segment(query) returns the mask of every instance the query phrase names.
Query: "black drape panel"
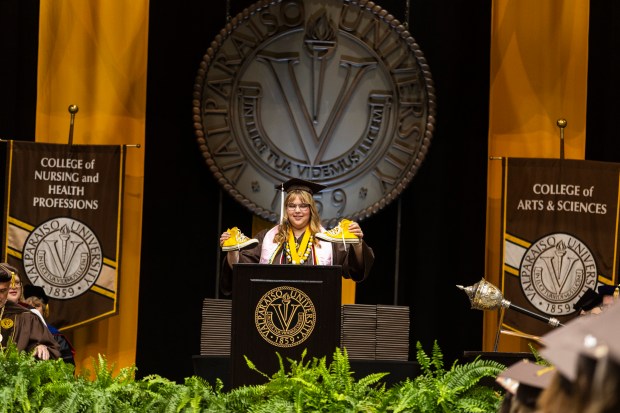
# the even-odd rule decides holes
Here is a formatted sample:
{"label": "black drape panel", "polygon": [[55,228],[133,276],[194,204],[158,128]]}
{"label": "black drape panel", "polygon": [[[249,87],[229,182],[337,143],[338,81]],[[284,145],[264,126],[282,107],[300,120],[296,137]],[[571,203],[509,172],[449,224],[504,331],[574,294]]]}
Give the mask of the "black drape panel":
{"label": "black drape panel", "polygon": [[[592,1],[590,5],[590,17],[588,45],[589,49],[588,66],[588,89],[586,129],[586,159],[592,160],[616,162],[620,161],[620,134],[618,124],[620,109],[620,98],[618,94],[618,80],[620,72],[620,30],[617,23],[620,16],[620,3],[613,1]],[[568,125],[565,133],[570,134],[570,119]]]}
{"label": "black drape panel", "polygon": [[[35,141],[35,124],[37,83],[38,31],[39,0],[0,0],[0,139]],[[0,143],[0,201],[4,206],[5,192],[5,173],[6,145]],[[0,226],[0,233],[5,233],[4,222]],[[1,247],[4,240],[0,240]]]}
{"label": "black drape panel", "polygon": [[[199,344],[202,298],[214,296],[215,256],[217,249],[217,219],[219,188],[203,161],[193,134],[192,115],[192,89],[199,64],[215,33],[225,20],[225,2],[184,1],[180,2],[151,2],[149,21],[149,46],[147,92],[147,117],[145,147],[145,177],[137,352],[136,361],[139,376],[156,373],[175,381],[192,374],[191,356],[199,353]],[[231,199],[229,208],[240,210]]]}
{"label": "black drape panel", "polygon": [[37,85],[38,35],[39,0],[0,0],[0,138],[18,140],[34,141]]}

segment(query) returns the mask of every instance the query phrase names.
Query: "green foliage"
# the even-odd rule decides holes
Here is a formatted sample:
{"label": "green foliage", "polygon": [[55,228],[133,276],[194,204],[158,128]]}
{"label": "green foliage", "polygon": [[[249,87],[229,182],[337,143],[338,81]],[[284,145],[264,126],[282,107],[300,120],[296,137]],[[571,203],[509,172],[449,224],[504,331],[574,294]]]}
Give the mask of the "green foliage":
{"label": "green foliage", "polygon": [[[301,361],[287,360],[291,366],[287,372],[279,354],[280,368],[261,389],[264,393],[260,397],[253,400],[251,411],[256,412],[280,411],[293,412],[375,412],[380,405],[385,392],[384,386],[377,384],[387,373],[375,373],[356,381],[351,370],[346,350],[336,349],[331,364],[327,365],[325,357],[305,362],[306,352],[302,353]],[[252,365],[248,364],[250,368],[264,375]]]}
{"label": "green foliage", "polygon": [[388,411],[397,412],[409,412],[422,413],[447,412],[480,413],[497,411],[501,402],[503,395],[497,393],[491,388],[478,384],[483,377],[496,377],[506,366],[494,361],[477,359],[467,364],[459,365],[455,362],[451,369],[446,371],[443,366],[443,356],[437,343],[434,343],[431,358],[424,352],[419,341],[416,346],[417,350],[417,360],[421,369],[421,374],[412,380],[408,380],[393,387],[391,391],[393,403],[388,407]]}
{"label": "green foliage", "polygon": [[305,412],[483,412],[496,411],[502,397],[491,389],[478,383],[482,377],[496,377],[505,367],[495,362],[478,360],[464,365],[454,364],[448,372],[444,368],[442,355],[438,345],[434,344],[431,356],[426,355],[417,342],[417,358],[422,374],[386,389],[383,380],[388,373],[376,373],[354,380],[346,349],[336,349],[332,361],[328,364],[325,357],[306,360],[307,353],[303,353],[300,360],[284,359],[278,354],[279,370],[271,376],[261,373],[251,361],[247,360],[248,367],[265,376],[265,384],[239,387],[223,393],[223,385],[219,378],[213,386],[200,377],[193,376],[185,379],[182,385],[157,375],[151,375],[139,380],[135,379],[135,367],[121,369],[117,375],[113,375],[114,366],[109,366],[105,357],[100,355],[93,365],[93,372],[86,371],[76,374],[72,366],[60,360],[39,361],[11,345],[0,352],[0,412],[67,412],[163,412],[167,413],[208,412],[294,413]]}
{"label": "green foliage", "polygon": [[10,412],[14,411],[25,412],[39,412],[51,395],[66,388],[65,383],[73,379],[73,366],[66,364],[60,360],[41,362],[36,361],[30,354],[18,351],[13,343],[9,342],[8,347],[0,352],[0,412]]}
{"label": "green foliage", "polygon": [[529,348],[535,359],[535,363],[541,365],[549,367],[553,365],[552,364],[541,356],[538,350],[531,343],[527,345],[529,346]]}

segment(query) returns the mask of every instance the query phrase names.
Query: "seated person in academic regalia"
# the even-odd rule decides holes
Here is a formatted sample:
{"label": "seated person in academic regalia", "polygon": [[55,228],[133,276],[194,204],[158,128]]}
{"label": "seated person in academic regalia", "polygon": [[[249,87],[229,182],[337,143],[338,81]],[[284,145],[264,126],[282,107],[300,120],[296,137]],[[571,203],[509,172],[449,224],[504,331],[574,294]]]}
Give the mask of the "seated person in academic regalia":
{"label": "seated person in academic regalia", "polygon": [[12,284],[14,289],[17,270],[13,267],[6,263],[0,263],[0,347],[5,348],[10,340],[15,344],[18,350],[30,352],[37,358],[43,360],[60,358],[60,352],[58,344],[40,317],[28,309],[8,299],[10,289]]}
{"label": "seated person in academic regalia", "polygon": [[[24,288],[24,292],[25,302],[33,306],[37,310],[46,318],[49,316],[49,298],[42,287],[31,285],[26,285]],[[75,351],[69,339],[55,327],[47,323],[47,327],[52,334],[59,345],[62,359],[66,362],[71,364],[75,364],[74,357]]]}

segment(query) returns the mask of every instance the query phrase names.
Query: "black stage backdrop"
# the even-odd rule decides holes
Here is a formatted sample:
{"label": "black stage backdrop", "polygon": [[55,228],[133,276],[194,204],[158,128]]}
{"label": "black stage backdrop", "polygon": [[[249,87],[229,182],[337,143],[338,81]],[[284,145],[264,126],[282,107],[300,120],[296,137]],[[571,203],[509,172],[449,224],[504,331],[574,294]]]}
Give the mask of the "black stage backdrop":
{"label": "black stage backdrop", "polygon": [[[476,283],[484,274],[490,27],[491,1],[471,2],[449,0],[415,1],[410,6],[410,31],[427,58],[435,83],[437,99],[437,126],[428,155],[417,175],[398,201],[361,223],[368,243],[374,248],[377,259],[369,279],[358,285],[356,302],[363,304],[394,304],[395,251],[398,209],[402,212],[398,294],[397,305],[409,305],[411,313],[410,359],[415,359],[415,342],[420,341],[428,352],[436,339],[448,363],[461,357],[464,350],[480,350],[482,341],[482,312],[471,309],[467,296],[454,285]],[[191,355],[199,353],[202,297],[215,297],[215,277],[219,236],[218,215],[220,196],[223,204],[222,227],[239,226],[247,234],[252,226],[252,215],[220,188],[202,160],[193,132],[192,115],[192,88],[198,67],[212,40],[226,22],[226,2],[187,1],[177,3],[151,1],[149,41],[146,160],[137,364],[139,376],[156,373],[178,380],[192,373]],[[405,1],[376,2],[403,22],[406,14]],[[234,16],[253,2],[233,0],[230,14]]]}
{"label": "black stage backdrop", "polygon": [[[34,141],[36,113],[37,74],[39,19],[39,0],[0,0],[0,139],[9,139]],[[4,181],[0,180],[0,185],[4,185]]]}
{"label": "black stage backdrop", "polygon": [[[436,339],[444,354],[446,365],[462,357],[464,350],[480,350],[482,341],[482,312],[469,309],[469,300],[455,285],[472,285],[484,275],[489,67],[491,0],[473,3],[459,0],[410,0],[410,31],[427,58],[435,83],[437,99],[437,126],[427,158],[417,175],[398,201],[361,223],[369,243],[378,257],[370,278],[356,287],[358,304],[394,304],[395,238],[399,207],[402,215],[397,304],[411,307],[411,360],[415,358],[415,343],[420,340],[427,352]],[[226,23],[226,1],[189,0],[184,2],[150,2],[145,184],[137,356],[138,375],[158,374],[178,382],[193,373],[191,356],[199,353],[202,298],[216,296],[215,285],[218,250],[220,201],[223,208],[221,227],[251,228],[252,215],[221,190],[205,166],[195,141],[192,122],[192,90],[198,65],[215,35]],[[39,4],[37,0],[0,0],[0,88],[0,138],[34,140],[36,99],[36,68]],[[617,52],[620,36],[614,27],[619,7],[612,1],[591,2],[590,47],[586,159],[620,162],[620,140],[616,138],[615,116],[619,104],[613,84],[620,69]],[[405,1],[388,0],[378,3],[403,22],[406,14]],[[253,2],[233,0],[230,12],[233,16]]]}

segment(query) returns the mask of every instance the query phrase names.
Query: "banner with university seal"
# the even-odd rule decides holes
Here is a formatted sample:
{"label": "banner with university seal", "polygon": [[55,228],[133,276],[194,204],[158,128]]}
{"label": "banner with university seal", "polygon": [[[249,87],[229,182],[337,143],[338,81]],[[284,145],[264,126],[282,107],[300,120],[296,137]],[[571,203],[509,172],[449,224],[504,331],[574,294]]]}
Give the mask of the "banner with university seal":
{"label": "banner with university seal", "polygon": [[[503,163],[503,250],[502,291],[504,298],[514,304],[564,323],[577,315],[574,305],[589,288],[596,290],[599,285],[617,285],[618,251],[618,232],[620,164],[580,160],[524,158],[504,158]],[[527,334],[542,335],[553,327],[532,317],[507,309],[504,316],[502,327]]]}
{"label": "banner with university seal", "polygon": [[47,321],[64,331],[117,313],[120,260],[120,237],[125,155],[125,148],[119,145],[72,145],[8,141],[6,151],[5,196],[3,220],[2,259],[19,269],[23,283],[43,287],[49,298],[50,314]]}

